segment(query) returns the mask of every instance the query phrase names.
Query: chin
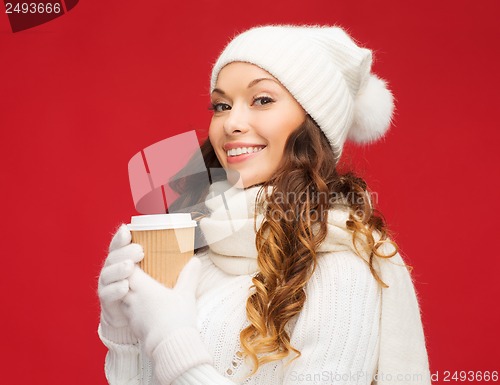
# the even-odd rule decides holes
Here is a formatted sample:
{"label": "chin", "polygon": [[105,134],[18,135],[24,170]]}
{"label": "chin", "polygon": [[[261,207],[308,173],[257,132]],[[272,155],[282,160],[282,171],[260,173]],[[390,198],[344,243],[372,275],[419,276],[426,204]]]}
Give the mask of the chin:
{"label": "chin", "polygon": [[265,182],[265,179],[263,178],[258,178],[252,177],[254,178],[247,178],[246,180],[244,176],[242,177],[243,181],[243,187],[245,188],[249,188],[254,186],[261,185]]}
{"label": "chin", "polygon": [[237,172],[233,170],[227,170],[228,181],[232,184],[239,188],[246,188],[244,189],[251,187],[255,185],[263,184],[263,180],[260,178],[256,178],[253,176],[245,176],[244,174],[240,174]]}

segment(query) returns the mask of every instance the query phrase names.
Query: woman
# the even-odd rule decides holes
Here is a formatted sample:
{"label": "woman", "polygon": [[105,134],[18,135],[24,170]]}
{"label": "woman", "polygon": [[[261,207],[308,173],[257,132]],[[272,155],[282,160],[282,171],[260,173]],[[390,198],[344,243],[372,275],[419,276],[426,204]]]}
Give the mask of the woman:
{"label": "woman", "polygon": [[112,240],[109,255],[99,278],[99,293],[102,309],[99,335],[109,350],[106,361],[106,374],[110,384],[312,384],[429,383],[426,347],[417,300],[409,272],[389,237],[383,219],[375,213],[365,182],[351,173],[339,175],[337,166],[346,138],[363,144],[382,138],[390,123],[394,101],[384,82],[371,73],[372,52],[359,46],[339,27],[276,25],[253,28],[235,37],[224,49],[213,68],[211,82],[211,108],[213,112],[208,139],[202,147],[207,168],[224,167],[228,179],[214,182],[208,190],[191,188],[189,179],[179,189],[184,205],[205,202],[208,213],[199,223],[206,244],[184,268],[174,289],[167,289],[145,274],[136,264],[143,256],[141,246],[132,243],[127,227],[122,225]]}

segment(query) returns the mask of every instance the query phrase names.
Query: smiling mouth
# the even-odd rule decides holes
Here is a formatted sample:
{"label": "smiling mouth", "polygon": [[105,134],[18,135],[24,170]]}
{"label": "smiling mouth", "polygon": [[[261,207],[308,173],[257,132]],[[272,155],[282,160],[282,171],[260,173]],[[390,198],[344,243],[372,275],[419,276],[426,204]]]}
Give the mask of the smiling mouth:
{"label": "smiling mouth", "polygon": [[242,147],[233,149],[226,151],[226,154],[228,158],[237,157],[243,155],[253,154],[259,152],[267,146],[256,146],[254,147]]}

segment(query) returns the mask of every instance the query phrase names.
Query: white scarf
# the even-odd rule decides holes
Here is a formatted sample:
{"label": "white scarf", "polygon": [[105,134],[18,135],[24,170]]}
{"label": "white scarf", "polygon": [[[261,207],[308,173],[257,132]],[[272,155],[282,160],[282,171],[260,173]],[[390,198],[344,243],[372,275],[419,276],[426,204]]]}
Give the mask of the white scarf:
{"label": "white scarf", "polygon": [[[382,301],[378,374],[378,384],[394,384],[396,374],[407,375],[422,374],[422,379],[414,383],[430,384],[427,354],[419,307],[414,287],[410,276],[399,253],[389,259],[375,259],[375,267],[380,277],[389,287],[382,289]],[[255,203],[260,186],[243,189],[232,186],[226,181],[212,183],[205,203],[211,214],[200,221],[200,227],[210,248],[209,255],[214,264],[227,273],[234,275],[253,274],[258,271],[254,223]],[[349,217],[349,210],[340,208],[329,210],[327,227],[328,235],[317,251],[322,253],[351,250],[355,252],[351,230],[347,229],[346,222]],[[379,250],[387,255],[394,247],[386,242]],[[262,210],[258,208],[256,222],[257,229],[262,223],[263,219]],[[381,239],[378,232],[374,232],[375,240]],[[363,247],[358,247],[359,251],[363,254]],[[361,255],[367,260],[368,254]],[[389,374],[394,377],[388,380]]]}

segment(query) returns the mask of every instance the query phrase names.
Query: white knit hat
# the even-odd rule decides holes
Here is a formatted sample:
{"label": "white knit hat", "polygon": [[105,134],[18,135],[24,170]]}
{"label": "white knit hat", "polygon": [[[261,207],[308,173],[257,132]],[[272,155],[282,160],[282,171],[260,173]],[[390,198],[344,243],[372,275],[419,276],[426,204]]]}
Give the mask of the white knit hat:
{"label": "white knit hat", "polygon": [[339,27],[312,25],[268,25],[255,27],[238,35],[226,46],[213,67],[210,88],[210,92],[214,90],[220,70],[229,63],[239,61],[255,64],[277,78],[324,132],[339,160],[346,139],[359,143],[371,143],[382,137],[389,128],[394,107],[393,98],[384,81],[371,73],[372,53],[369,49],[358,47],[345,31]]}

